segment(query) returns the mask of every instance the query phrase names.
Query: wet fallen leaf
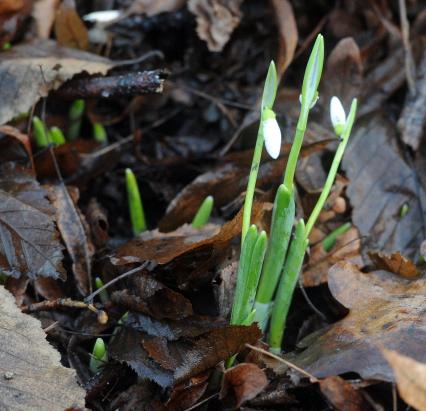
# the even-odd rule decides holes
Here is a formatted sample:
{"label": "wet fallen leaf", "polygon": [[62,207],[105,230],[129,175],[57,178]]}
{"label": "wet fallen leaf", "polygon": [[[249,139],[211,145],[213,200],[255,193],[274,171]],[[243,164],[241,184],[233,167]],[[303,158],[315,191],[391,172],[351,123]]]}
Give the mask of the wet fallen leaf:
{"label": "wet fallen leaf", "polygon": [[109,60],[93,54],[59,46],[53,41],[44,40],[17,46],[6,52],[0,53],[0,77],[2,81],[0,89],[0,98],[3,103],[0,108],[0,124],[4,124],[22,112],[26,112],[42,97],[47,95],[48,91],[55,89],[78,73],[85,72],[92,74],[98,73],[105,74],[113,65]]}
{"label": "wet fallen leaf", "polygon": [[339,411],[363,411],[369,408],[368,404],[362,394],[349,383],[339,376],[332,376],[319,381],[320,389],[324,395],[335,408]]}
{"label": "wet fallen leaf", "polygon": [[23,276],[34,278],[40,276],[65,279],[66,274],[62,265],[62,249],[55,224],[54,209],[48,201],[46,192],[35,179],[28,154],[21,141],[11,136],[0,136],[0,151],[1,155],[0,172],[0,231],[2,240],[0,246],[0,266],[2,271],[16,278]]}
{"label": "wet fallen leaf", "polygon": [[406,258],[399,252],[389,254],[378,252],[369,252],[368,254],[374,264],[376,269],[380,269],[389,271],[395,274],[401,275],[406,278],[413,278],[421,275],[415,264],[410,260]]}
{"label": "wet fallen leaf", "polygon": [[0,4],[0,14],[3,14],[16,12],[21,10],[24,6],[24,0],[3,0]]}
{"label": "wet fallen leaf", "polygon": [[[262,334],[255,324],[248,327],[242,326],[227,326],[211,329],[198,336],[175,341],[168,341],[162,348],[162,355],[157,352],[151,357],[145,346],[147,340],[153,339],[147,334],[129,327],[121,329],[110,344],[110,352],[112,357],[117,360],[128,364],[141,377],[154,381],[163,387],[167,387],[185,380],[211,368],[217,364],[243,349],[246,343],[256,342]],[[163,358],[163,363],[170,364],[172,358],[176,365],[173,369],[164,368],[154,358]],[[153,348],[152,344],[148,344],[147,348]],[[167,354],[167,359],[163,356]]]}
{"label": "wet fallen leaf", "polygon": [[306,287],[312,287],[327,282],[329,269],[336,263],[343,260],[347,262],[350,262],[360,267],[364,266],[363,261],[360,253],[361,243],[360,237],[357,229],[353,227],[351,229],[337,238],[335,244],[328,254],[325,250],[321,241],[313,247],[310,252],[310,256],[308,265],[303,271],[302,275],[303,285]]}
{"label": "wet fallen leaf", "polygon": [[[64,184],[58,184],[48,187],[49,197],[56,210],[56,220],[63,240],[73,263],[72,267],[77,286],[83,295],[87,295],[90,291],[91,265],[91,261],[94,251],[94,247],[87,235],[88,230],[82,214],[78,212],[73,200]],[[75,202],[79,201],[77,196]]]}
{"label": "wet fallen leaf", "polygon": [[382,349],[383,355],[392,367],[397,385],[399,394],[406,403],[417,410],[422,411],[426,411],[426,364],[416,361],[408,356],[400,354],[396,351],[386,349]]}
{"label": "wet fallen leaf", "polygon": [[380,353],[380,347],[396,350],[402,354],[409,355],[419,361],[426,362],[426,353],[424,349],[426,342],[426,319],[424,315],[424,309],[426,301],[426,279],[421,279],[414,281],[405,279],[384,271],[379,271],[366,274],[359,271],[357,267],[349,263],[341,262],[333,266],[329,273],[328,285],[333,296],[351,311],[346,317],[325,330],[321,330],[303,339],[299,345],[305,350],[288,359],[319,378],[351,372],[356,372],[366,379],[376,379],[393,382],[393,375],[389,366]]}
{"label": "wet fallen leaf", "polygon": [[58,43],[62,46],[83,50],[87,50],[89,45],[88,36],[88,32],[83,22],[75,10],[74,2],[63,1],[56,12],[54,26],[55,35]]}
{"label": "wet fallen leaf", "polygon": [[[358,123],[345,154],[342,165],[350,182],[347,188],[347,194],[353,208],[352,219],[354,224],[359,230],[361,235],[366,237],[366,249],[379,250],[386,252],[399,251],[408,257],[412,256],[417,252],[417,248],[423,239],[423,231],[421,223],[423,212],[419,204],[426,204],[426,193],[422,186],[418,185],[412,169],[403,159],[397,144],[394,125],[380,115],[376,115]],[[408,204],[409,209],[404,217],[400,217],[400,210],[404,203]]]}
{"label": "wet fallen leaf", "polygon": [[111,404],[111,409],[119,409],[123,411],[145,410],[148,411],[166,411],[165,407],[160,400],[160,396],[156,388],[155,384],[145,380],[138,384],[131,385],[127,390],[122,392]]}
{"label": "wet fallen leaf", "polygon": [[268,383],[266,375],[257,365],[249,363],[241,363],[225,371],[220,392],[220,398],[227,408],[235,409],[240,407],[244,403],[254,398],[265,388]]}
{"label": "wet fallen leaf", "polygon": [[200,38],[206,42],[209,50],[216,52],[220,52],[229,40],[232,33],[239,24],[242,16],[240,9],[242,0],[188,0],[188,9],[196,16],[197,26],[197,33]]}
{"label": "wet fallen leaf", "polygon": [[38,277],[34,282],[34,287],[37,293],[47,300],[53,300],[66,297],[66,295],[56,280],[50,278]]}
{"label": "wet fallen leaf", "polygon": [[292,61],[298,40],[298,34],[296,22],[292,6],[288,0],[273,0],[272,3],[275,13],[280,35],[279,40],[279,48],[277,62],[277,70],[280,76],[281,76]]}
{"label": "wet fallen leaf", "polygon": [[117,291],[112,294],[112,300],[116,303],[130,310],[147,314],[156,319],[171,319],[178,320],[189,316],[193,314],[192,306],[189,300],[181,294],[176,292],[165,286],[153,278],[151,274],[145,274],[143,273],[133,279],[132,286],[125,290]]}
{"label": "wet fallen leaf", "polygon": [[10,410],[56,410],[61,411],[72,407],[84,409],[85,403],[85,391],[77,384],[75,372],[60,365],[60,354],[47,342],[39,321],[28,315],[22,314],[15,304],[13,296],[0,285],[0,349],[2,382],[0,386],[0,395],[2,408]]}

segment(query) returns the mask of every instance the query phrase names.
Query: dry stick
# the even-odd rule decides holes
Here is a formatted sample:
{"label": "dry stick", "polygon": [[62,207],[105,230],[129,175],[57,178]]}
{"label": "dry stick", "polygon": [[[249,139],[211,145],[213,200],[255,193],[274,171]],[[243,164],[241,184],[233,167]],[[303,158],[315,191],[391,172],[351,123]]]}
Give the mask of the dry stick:
{"label": "dry stick", "polygon": [[407,82],[411,95],[414,96],[416,92],[416,86],[414,77],[415,75],[415,66],[409,36],[409,23],[407,17],[406,3],[405,0],[399,0],[399,9],[400,19],[402,38],[403,45],[405,53],[405,69]]}
{"label": "dry stick", "polygon": [[296,365],[286,360],[281,357],[261,348],[247,344],[245,344],[245,346],[253,350],[257,351],[261,353],[277,360],[285,364],[289,367],[297,371],[306,377],[309,378],[312,383],[319,383],[319,379],[318,379],[314,376]]}
{"label": "dry stick", "polygon": [[99,98],[111,98],[133,96],[152,93],[161,93],[163,90],[163,84],[168,75],[168,71],[164,70],[153,70],[149,71],[140,71],[117,75],[90,77],[70,80],[62,85],[54,94],[57,97],[74,100],[76,99]]}
{"label": "dry stick", "polygon": [[100,324],[106,324],[108,320],[108,316],[105,311],[97,309],[96,307],[91,304],[81,301],[72,300],[71,298],[60,298],[52,300],[47,300],[37,303],[27,305],[22,307],[22,312],[27,313],[42,311],[47,311],[56,310],[63,307],[70,308],[84,309],[88,309],[93,312],[98,316],[98,320]]}
{"label": "dry stick", "polygon": [[142,265],[124,273],[115,278],[108,282],[88,296],[85,299],[86,302],[92,302],[94,297],[100,293],[102,291],[111,285],[120,280],[138,272],[141,271],[147,267],[150,262],[151,261],[145,261]]}

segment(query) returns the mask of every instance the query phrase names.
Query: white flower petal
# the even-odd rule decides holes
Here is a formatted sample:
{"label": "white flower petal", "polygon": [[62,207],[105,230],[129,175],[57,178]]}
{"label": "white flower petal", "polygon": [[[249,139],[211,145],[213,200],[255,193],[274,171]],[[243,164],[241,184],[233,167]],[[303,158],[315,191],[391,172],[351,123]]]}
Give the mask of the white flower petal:
{"label": "white flower petal", "polygon": [[280,153],[281,143],[281,132],[278,124],[275,118],[267,118],[263,123],[263,130],[265,145],[266,150],[270,156],[274,159],[278,158]]}
{"label": "white flower petal", "polygon": [[333,96],[330,102],[330,116],[332,124],[336,131],[337,130],[342,130],[346,124],[346,116],[345,111],[342,104],[339,99],[335,96]]}
{"label": "white flower petal", "polygon": [[106,10],[102,11],[96,11],[83,16],[83,20],[95,23],[107,23],[117,19],[122,15],[121,11],[117,10]]}

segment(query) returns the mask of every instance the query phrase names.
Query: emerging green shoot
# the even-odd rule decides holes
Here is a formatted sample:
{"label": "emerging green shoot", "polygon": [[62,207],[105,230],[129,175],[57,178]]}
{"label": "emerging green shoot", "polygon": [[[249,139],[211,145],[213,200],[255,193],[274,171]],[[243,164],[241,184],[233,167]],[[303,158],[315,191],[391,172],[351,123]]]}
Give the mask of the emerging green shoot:
{"label": "emerging green shoot", "polygon": [[[108,292],[106,289],[104,289],[99,293],[99,297],[102,303],[105,304],[110,300]],[[103,287],[104,285],[104,284],[101,278],[97,277],[95,279],[95,286],[97,290]]]}
{"label": "emerging green shoot", "polygon": [[65,144],[66,141],[63,133],[62,130],[55,126],[53,127],[51,127],[48,133],[48,138],[49,136],[50,141],[56,145],[60,145]]}
{"label": "emerging green shoot", "polygon": [[401,207],[400,212],[400,217],[402,218],[406,216],[409,211],[409,207],[408,203],[404,203]]}
{"label": "emerging green shoot", "polygon": [[104,126],[100,123],[94,123],[92,124],[93,130],[93,136],[95,140],[101,143],[103,143],[107,142],[107,134]]}
{"label": "emerging green shoot", "polygon": [[37,147],[40,148],[44,148],[48,146],[49,144],[49,140],[44,123],[42,121],[39,117],[35,116],[34,116],[32,120],[33,130],[33,135],[35,139]]}
{"label": "emerging green shoot", "polygon": [[105,343],[103,339],[101,338],[97,338],[93,348],[92,355],[91,355],[89,367],[92,373],[95,374],[99,371],[100,367],[101,367],[108,362],[108,355]]}
{"label": "emerging green shoot", "polygon": [[130,215],[131,222],[134,235],[137,235],[146,230],[147,228],[144,211],[137,181],[135,176],[131,169],[127,168],[126,171],[126,186],[128,198],[129,211]]}
{"label": "emerging green shoot", "polygon": [[205,225],[208,221],[210,217],[213,208],[214,202],[214,198],[211,196],[207,196],[202,203],[195,215],[192,222],[192,226],[195,228],[200,228]]}
{"label": "emerging green shoot", "polygon": [[10,50],[12,48],[12,44],[9,42],[5,42],[2,46],[2,50],[5,51]]}
{"label": "emerging green shoot", "polygon": [[337,238],[347,232],[351,227],[351,223],[346,223],[338,227],[325,237],[322,241],[322,245],[325,252],[328,252],[332,249],[336,242]]}
{"label": "emerging green shoot", "polygon": [[70,108],[69,113],[69,126],[67,134],[67,138],[72,141],[80,137],[81,125],[84,112],[85,108],[85,100],[79,99],[73,102]]}

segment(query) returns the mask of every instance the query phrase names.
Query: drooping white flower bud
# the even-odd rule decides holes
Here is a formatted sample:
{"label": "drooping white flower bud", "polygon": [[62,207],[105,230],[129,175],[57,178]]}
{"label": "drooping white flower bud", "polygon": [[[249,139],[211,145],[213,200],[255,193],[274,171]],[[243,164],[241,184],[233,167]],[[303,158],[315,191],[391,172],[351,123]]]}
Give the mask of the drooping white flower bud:
{"label": "drooping white flower bud", "polygon": [[97,11],[84,15],[83,18],[84,21],[88,21],[94,23],[108,23],[118,19],[122,14],[123,13],[119,10],[105,10],[101,11]]}
{"label": "drooping white flower bud", "polygon": [[262,115],[262,119],[263,133],[265,145],[266,150],[270,156],[274,159],[278,158],[280,153],[281,145],[281,132],[278,123],[277,123],[275,114],[272,110],[265,108]]}
{"label": "drooping white flower bud", "polygon": [[339,99],[335,96],[333,96],[330,102],[330,118],[336,134],[339,136],[343,133],[346,125],[346,114],[342,104]]}

